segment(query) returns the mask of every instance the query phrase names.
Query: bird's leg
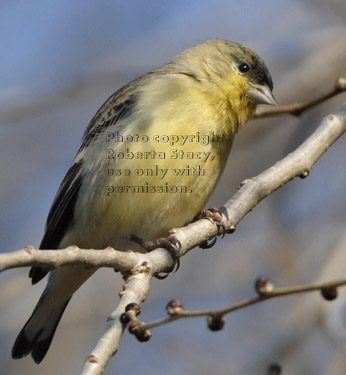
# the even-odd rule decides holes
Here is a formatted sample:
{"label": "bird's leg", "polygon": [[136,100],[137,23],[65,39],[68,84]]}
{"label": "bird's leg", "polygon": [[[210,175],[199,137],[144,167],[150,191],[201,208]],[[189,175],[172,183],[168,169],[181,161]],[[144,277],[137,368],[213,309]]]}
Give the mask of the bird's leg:
{"label": "bird's leg", "polygon": [[170,268],[165,271],[164,276],[159,273],[155,274],[155,277],[159,279],[163,279],[167,277],[170,272],[176,271],[180,268],[179,250],[181,247],[180,241],[171,236],[168,238],[161,238],[154,240],[148,240],[146,241],[137,236],[133,234],[130,236],[130,240],[138,244],[147,251],[151,251],[160,248],[165,248],[169,253],[173,259],[174,263]]}

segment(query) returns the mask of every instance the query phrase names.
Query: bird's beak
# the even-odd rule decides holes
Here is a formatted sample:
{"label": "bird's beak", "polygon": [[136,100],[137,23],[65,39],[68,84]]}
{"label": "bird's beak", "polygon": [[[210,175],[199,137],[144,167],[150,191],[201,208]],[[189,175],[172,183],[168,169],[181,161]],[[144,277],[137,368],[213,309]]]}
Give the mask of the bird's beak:
{"label": "bird's beak", "polygon": [[276,101],[271,91],[267,85],[251,85],[249,89],[248,88],[247,93],[253,101],[257,104],[259,104],[276,105]]}

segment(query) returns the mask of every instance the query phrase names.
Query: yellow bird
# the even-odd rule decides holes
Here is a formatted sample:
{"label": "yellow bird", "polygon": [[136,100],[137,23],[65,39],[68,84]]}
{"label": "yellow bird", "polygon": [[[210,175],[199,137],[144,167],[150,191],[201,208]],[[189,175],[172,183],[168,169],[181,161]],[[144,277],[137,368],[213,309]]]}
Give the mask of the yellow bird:
{"label": "yellow bird", "polygon": [[[167,236],[170,229],[183,226],[191,221],[201,211],[213,192],[225,167],[235,133],[253,114],[257,104],[275,105],[272,80],[266,65],[255,52],[240,44],[220,39],[214,39],[194,46],[182,52],[166,64],[132,81],[113,94],[101,107],[88,125],[80,148],[56,195],[48,216],[45,233],[39,249],[60,249],[74,244],[82,248],[100,249],[110,246],[120,250],[134,249],[140,252],[144,249],[130,239],[137,238],[147,241]],[[31,316],[19,334],[12,349],[12,358],[22,358],[30,353],[36,363],[41,362],[48,350],[61,317],[72,295],[97,269],[67,266],[50,272],[47,285]],[[29,275],[34,285],[49,272],[39,267],[33,267]]]}

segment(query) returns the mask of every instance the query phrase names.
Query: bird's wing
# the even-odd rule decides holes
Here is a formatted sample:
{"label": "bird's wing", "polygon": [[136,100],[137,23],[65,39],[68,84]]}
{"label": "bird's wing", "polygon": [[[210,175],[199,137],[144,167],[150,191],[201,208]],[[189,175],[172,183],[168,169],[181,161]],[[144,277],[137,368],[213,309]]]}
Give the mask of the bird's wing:
{"label": "bird's wing", "polygon": [[[72,165],[60,186],[48,215],[45,233],[40,245],[40,249],[56,249],[60,242],[73,218],[74,205],[77,199],[78,192],[82,184],[82,160]],[[32,279],[32,284],[34,284],[41,280],[48,272],[48,271],[40,267],[32,267],[28,276]]]}
{"label": "bird's wing", "polygon": [[[127,90],[123,93],[125,87],[114,94],[106,101],[91,121],[84,135],[83,142],[78,152],[74,163],[70,168],[59,188],[54,200],[47,219],[45,234],[40,245],[40,249],[56,249],[59,245],[74,218],[74,210],[80,188],[83,182],[83,155],[91,144],[102,134],[106,131],[106,129],[124,119],[131,114],[136,103],[139,93],[131,93],[131,90]],[[32,280],[32,285],[41,280],[49,271],[39,267],[33,267],[30,271],[29,276]]]}

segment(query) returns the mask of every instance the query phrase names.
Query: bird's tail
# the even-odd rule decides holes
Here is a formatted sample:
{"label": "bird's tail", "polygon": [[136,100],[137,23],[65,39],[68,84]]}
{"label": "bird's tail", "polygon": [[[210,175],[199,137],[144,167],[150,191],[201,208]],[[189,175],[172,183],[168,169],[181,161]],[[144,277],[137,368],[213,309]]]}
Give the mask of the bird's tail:
{"label": "bird's tail", "polygon": [[40,363],[45,356],[50,346],[58,324],[67,305],[70,299],[69,298],[53,308],[51,302],[47,297],[48,293],[43,293],[32,314],[20,332],[14,344],[12,351],[12,358],[19,359],[31,353],[33,359],[36,363]]}
{"label": "bird's tail", "polygon": [[16,359],[22,358],[30,353],[36,363],[40,363],[45,356],[50,346],[58,324],[70,299],[74,293],[97,269],[93,268],[67,266],[56,270],[51,271],[47,285],[33,312],[16,339],[12,351],[12,357]]}

